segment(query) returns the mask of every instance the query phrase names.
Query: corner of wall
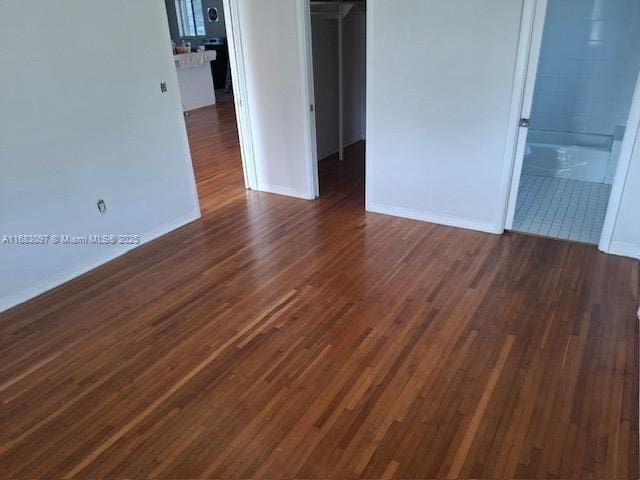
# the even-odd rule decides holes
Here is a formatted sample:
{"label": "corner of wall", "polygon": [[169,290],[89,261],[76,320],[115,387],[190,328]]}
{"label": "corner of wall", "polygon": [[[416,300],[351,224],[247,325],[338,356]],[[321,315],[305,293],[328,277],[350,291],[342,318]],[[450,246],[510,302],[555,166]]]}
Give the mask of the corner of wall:
{"label": "corner of wall", "polygon": [[500,235],[505,231],[498,225],[487,222],[447,215],[428,212],[418,211],[402,207],[388,205],[366,200],[366,211],[369,212],[382,214],[442,225]]}
{"label": "corner of wall", "polygon": [[614,255],[627,257],[634,258],[640,260],[640,244],[636,244],[627,242],[613,241],[610,246],[606,253]]}
{"label": "corner of wall", "polygon": [[305,190],[301,190],[283,186],[271,184],[259,184],[259,188],[256,190],[264,192],[278,195],[291,197],[304,200],[313,200],[316,198],[314,194]]}
{"label": "corner of wall", "polygon": [[105,264],[122,256],[131,251],[151,242],[156,239],[201,218],[200,210],[196,209],[183,217],[162,225],[141,235],[143,241],[140,245],[133,246],[121,245],[107,252],[103,255],[79,267],[64,272],[60,272],[54,276],[43,280],[27,288],[4,297],[0,298],[0,313],[8,310],[47,292],[63,285]]}

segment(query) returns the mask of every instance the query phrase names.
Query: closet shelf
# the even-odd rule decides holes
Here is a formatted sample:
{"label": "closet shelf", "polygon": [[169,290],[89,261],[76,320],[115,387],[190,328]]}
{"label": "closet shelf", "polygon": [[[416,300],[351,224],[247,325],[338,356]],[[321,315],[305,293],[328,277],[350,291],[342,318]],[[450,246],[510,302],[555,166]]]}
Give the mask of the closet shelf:
{"label": "closet shelf", "polygon": [[[313,0],[310,2],[311,8],[311,15],[327,19],[343,19],[347,16],[354,6],[356,2],[341,2],[331,1]],[[339,6],[342,5],[342,8]]]}

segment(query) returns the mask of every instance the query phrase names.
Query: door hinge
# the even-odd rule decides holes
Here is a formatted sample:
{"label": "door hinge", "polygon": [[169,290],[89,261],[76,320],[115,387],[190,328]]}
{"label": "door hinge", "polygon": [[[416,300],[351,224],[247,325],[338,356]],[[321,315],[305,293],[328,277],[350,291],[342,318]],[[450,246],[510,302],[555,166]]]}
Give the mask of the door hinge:
{"label": "door hinge", "polygon": [[528,128],[530,125],[530,119],[526,118],[521,118],[519,124],[520,127]]}
{"label": "door hinge", "polygon": [[310,111],[313,112],[314,112],[314,106],[312,103],[310,106]]}

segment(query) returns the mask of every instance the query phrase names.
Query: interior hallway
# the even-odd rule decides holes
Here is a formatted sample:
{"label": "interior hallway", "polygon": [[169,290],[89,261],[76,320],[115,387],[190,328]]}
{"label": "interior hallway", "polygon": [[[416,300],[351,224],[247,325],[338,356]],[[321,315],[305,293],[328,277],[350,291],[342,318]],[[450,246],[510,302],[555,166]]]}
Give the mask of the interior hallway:
{"label": "interior hallway", "polygon": [[203,217],[231,201],[245,197],[244,181],[234,106],[233,102],[227,102],[193,111],[186,117],[188,135],[201,208]]}
{"label": "interior hallway", "polygon": [[244,190],[231,104],[193,112],[188,125],[204,218],[0,316],[0,469],[7,478],[144,478],[418,478],[638,478],[638,261],[601,254],[592,246],[515,234],[496,236],[363,212],[363,144],[348,149],[345,163],[330,159],[321,163],[321,198],[313,202]]}

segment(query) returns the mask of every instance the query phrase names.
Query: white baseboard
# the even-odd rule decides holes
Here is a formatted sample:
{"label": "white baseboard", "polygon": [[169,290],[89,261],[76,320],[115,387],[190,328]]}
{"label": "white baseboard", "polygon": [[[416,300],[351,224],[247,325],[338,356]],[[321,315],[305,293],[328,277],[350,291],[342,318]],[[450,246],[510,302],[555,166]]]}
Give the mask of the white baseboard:
{"label": "white baseboard", "polygon": [[[615,241],[611,243],[609,250],[606,253],[619,256],[634,258],[640,260],[640,245],[626,242],[615,242]],[[640,322],[640,306],[637,312],[638,318]]]}
{"label": "white baseboard", "polygon": [[[366,139],[364,135],[360,135],[358,136],[353,138],[345,141],[345,148],[347,148],[357,143]],[[329,153],[320,154],[318,160],[321,161],[339,153],[339,149],[337,147],[335,150]]]}
{"label": "white baseboard", "polygon": [[307,200],[314,200],[316,195],[310,195],[309,192],[282,186],[277,185],[265,184],[260,184],[257,190],[263,192],[292,197]]}
{"label": "white baseboard", "polygon": [[640,259],[640,245],[632,243],[624,242],[619,242],[613,241],[610,245],[609,249],[607,253],[615,255],[629,257],[633,258]]}
{"label": "white baseboard", "polygon": [[153,230],[141,235],[142,242],[137,245],[119,245],[106,249],[104,254],[80,266],[76,266],[69,270],[64,272],[60,272],[54,276],[45,279],[27,288],[4,297],[0,298],[0,313],[21,304],[62,285],[119,257],[134,249],[168,233],[201,218],[200,212],[192,212],[192,213],[180,219],[160,226]]}
{"label": "white baseboard", "polygon": [[366,201],[366,210],[370,212],[411,219],[454,227],[494,234],[502,234],[503,230],[496,225],[491,223],[453,216],[420,211],[409,209],[403,207],[391,206],[374,202]]}

